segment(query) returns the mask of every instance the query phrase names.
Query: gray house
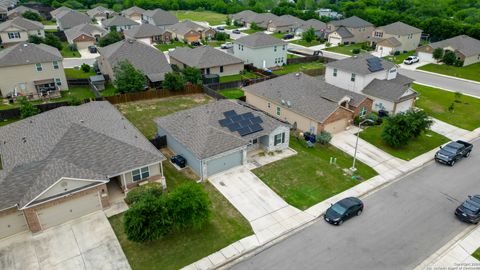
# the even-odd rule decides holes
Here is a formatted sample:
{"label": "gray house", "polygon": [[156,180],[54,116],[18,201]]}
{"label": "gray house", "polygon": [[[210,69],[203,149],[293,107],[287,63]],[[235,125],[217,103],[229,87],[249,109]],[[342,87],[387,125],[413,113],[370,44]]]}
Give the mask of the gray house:
{"label": "gray house", "polygon": [[178,19],[171,13],[167,11],[160,9],[157,9],[153,10],[149,10],[145,11],[142,15],[142,23],[146,23],[154,25],[161,28],[161,29],[165,29],[168,26],[178,23]]}
{"label": "gray house", "polygon": [[247,152],[262,149],[266,151],[273,151],[285,149],[289,146],[289,125],[274,118],[240,101],[220,100],[213,103],[178,112],[155,120],[157,124],[159,136],[166,136],[168,147],[174,152],[183,156],[186,160],[188,166],[204,180],[209,176],[247,163]]}
{"label": "gray house", "polygon": [[281,66],[287,63],[287,42],[262,32],[258,32],[251,35],[245,36],[235,40],[233,50],[233,55],[243,60],[247,64],[252,64],[258,68],[264,69],[272,67]]}
{"label": "gray house", "polygon": [[62,31],[72,28],[78,25],[91,23],[91,21],[90,17],[86,14],[80,13],[74,10],[64,10],[57,14],[56,15],[55,17],[58,29]]}

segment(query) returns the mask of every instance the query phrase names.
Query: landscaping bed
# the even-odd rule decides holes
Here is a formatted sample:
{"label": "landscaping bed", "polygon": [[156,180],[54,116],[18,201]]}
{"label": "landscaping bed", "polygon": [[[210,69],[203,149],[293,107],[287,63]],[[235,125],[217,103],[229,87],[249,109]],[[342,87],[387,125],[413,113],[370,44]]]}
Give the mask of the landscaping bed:
{"label": "landscaping bed", "polygon": [[322,63],[317,61],[315,62],[302,63],[294,64],[290,64],[280,67],[280,69],[276,70],[275,69],[272,74],[281,75],[289,73],[297,72],[305,70],[318,69],[325,68],[325,65]]}
{"label": "landscaping bed", "polygon": [[176,11],[170,11],[180,20],[190,20],[195,21],[208,22],[211,26],[225,24],[226,19],[227,15],[215,12],[209,11],[195,11],[183,10],[180,10]]}
{"label": "landscaping bed", "polygon": [[360,53],[368,52],[362,49],[362,44],[364,43],[357,43],[359,44],[354,44],[339,46],[331,47],[324,49],[327,51],[329,51],[347,55],[354,55],[352,51],[354,49],[360,49]]}
{"label": "landscaping bed", "polygon": [[[303,139],[297,139],[291,136],[290,141],[290,147],[297,151],[297,155],[275,162],[253,170],[256,175],[278,194],[290,204],[302,210],[304,210],[316,204],[358,184],[360,180],[353,180],[351,176],[344,173],[343,169],[352,167],[353,158],[341,151],[330,145],[321,145],[317,144],[312,148],[307,148],[306,143]],[[373,169],[362,163],[357,161],[357,175],[364,179],[368,179],[378,174]],[[336,165],[330,165],[329,162],[332,157],[336,158]]]}
{"label": "landscaping bed", "polygon": [[244,91],[241,89],[237,88],[233,88],[231,89],[226,89],[218,91],[218,93],[224,96],[229,99],[237,99],[244,96]]}
{"label": "landscaping bed", "polygon": [[[473,130],[480,127],[480,99],[464,95],[459,99],[461,100],[455,103],[455,93],[417,84],[413,84],[413,89],[420,93],[419,98],[416,102],[416,106],[422,109],[431,116],[440,120],[461,128],[469,130]],[[450,113],[448,108],[453,104],[454,108]]]}
{"label": "landscaping bed", "polygon": [[458,67],[445,65],[433,64],[432,63],[417,68],[417,69],[432,72],[450,76],[476,81],[480,81],[480,63],[477,63],[463,67]]}

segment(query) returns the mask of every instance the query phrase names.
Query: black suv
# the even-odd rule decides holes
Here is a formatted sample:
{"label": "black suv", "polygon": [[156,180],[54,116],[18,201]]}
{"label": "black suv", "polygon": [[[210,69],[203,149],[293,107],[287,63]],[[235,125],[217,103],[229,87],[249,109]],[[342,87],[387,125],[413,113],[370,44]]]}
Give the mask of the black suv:
{"label": "black suv", "polygon": [[477,224],[480,220],[480,195],[475,195],[473,196],[468,196],[469,198],[456,209],[455,214],[459,219],[466,222],[471,223]]}
{"label": "black suv", "polygon": [[327,210],[324,216],[325,221],[331,224],[336,225],[341,225],[345,221],[350,218],[354,216],[358,216],[362,213],[364,206],[363,202],[359,199],[354,197],[349,197],[344,199],[343,199],[334,204],[329,208]]}

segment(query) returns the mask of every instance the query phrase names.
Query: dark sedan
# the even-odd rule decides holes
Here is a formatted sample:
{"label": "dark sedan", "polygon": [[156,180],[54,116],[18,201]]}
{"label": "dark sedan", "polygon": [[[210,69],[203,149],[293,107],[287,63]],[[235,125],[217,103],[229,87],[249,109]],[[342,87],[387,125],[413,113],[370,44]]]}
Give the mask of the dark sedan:
{"label": "dark sedan", "polygon": [[460,220],[470,223],[477,224],[480,220],[480,195],[473,195],[475,196],[471,196],[456,209],[455,214]]}
{"label": "dark sedan", "polygon": [[345,221],[354,216],[358,216],[362,213],[364,206],[363,202],[359,199],[354,197],[350,197],[343,199],[334,204],[329,208],[327,210],[324,216],[325,221],[331,224],[336,225],[341,225]]}

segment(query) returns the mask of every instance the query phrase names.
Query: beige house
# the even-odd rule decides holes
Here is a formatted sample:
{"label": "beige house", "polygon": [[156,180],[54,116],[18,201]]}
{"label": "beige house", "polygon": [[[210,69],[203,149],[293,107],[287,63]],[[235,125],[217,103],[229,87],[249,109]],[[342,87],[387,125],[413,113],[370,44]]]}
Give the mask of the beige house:
{"label": "beige house", "polygon": [[304,21],[291,15],[283,15],[269,20],[267,30],[271,32],[290,32],[295,33],[297,29],[298,29],[306,22]]}
{"label": "beige house", "polygon": [[461,35],[449,39],[433,43],[420,47],[416,50],[419,57],[421,61],[427,62],[436,63],[436,61],[433,57],[433,52],[436,48],[440,48],[446,51],[450,51],[454,52],[457,57],[457,59],[463,61],[463,66],[465,66],[480,62],[480,40],[475,39],[465,35]]}
{"label": "beige house", "polygon": [[8,19],[7,15],[8,11],[7,7],[4,6],[0,4],[0,22],[2,22]]}
{"label": "beige house", "polygon": [[90,24],[81,24],[65,31],[64,32],[66,37],[69,44],[75,44],[78,50],[86,49],[90,46],[95,45],[98,40],[102,37],[107,34],[106,30],[96,25]]}
{"label": "beige house", "polygon": [[136,26],[134,26],[130,29],[123,31],[125,38],[130,39],[135,39],[144,43],[148,45],[153,45],[157,43],[165,42],[169,42],[171,40],[171,36],[167,33],[167,34],[161,29],[153,25],[149,24],[143,24]]}
{"label": "beige house", "polygon": [[399,52],[404,52],[411,51],[416,49],[420,43],[421,36],[422,30],[406,24],[402,22],[396,22],[391,24],[379,27],[374,30],[370,38],[370,43],[375,47],[375,51],[380,53],[380,57],[393,54],[398,51]]}
{"label": "beige house", "polygon": [[186,20],[167,27],[165,31],[166,32],[170,33],[172,38],[176,38],[181,41],[184,41],[189,43],[197,41],[201,39],[213,39],[215,35],[216,31],[209,27],[205,27],[189,20]]}
{"label": "beige house", "polygon": [[98,6],[94,8],[87,11],[86,12],[89,17],[93,20],[100,22],[104,20],[108,19],[114,15],[115,14],[114,11],[108,9],[102,6]]}
{"label": "beige house", "polygon": [[48,95],[57,94],[59,90],[67,90],[68,87],[62,62],[63,58],[60,53],[56,48],[43,44],[21,43],[0,51],[0,73],[2,78],[0,81],[0,92],[3,97],[23,95],[33,99]]}
{"label": "beige house", "polygon": [[356,16],[353,16],[348,18],[340,20],[332,21],[328,22],[326,26],[328,34],[328,42],[334,45],[356,43],[366,42],[374,30],[375,28],[373,24],[362,19]]}
{"label": "beige house", "polygon": [[24,42],[28,40],[28,36],[31,35],[38,36],[44,38],[45,36],[44,27],[42,23],[26,19],[22,17],[18,17],[11,20],[4,22],[0,24],[0,36],[2,43],[2,45],[6,47],[14,45],[20,42]]}
{"label": "beige house", "polygon": [[141,23],[142,19],[142,16],[145,11],[145,10],[136,6],[133,6],[123,11],[122,10],[121,15],[126,17],[130,19],[139,23]]}

